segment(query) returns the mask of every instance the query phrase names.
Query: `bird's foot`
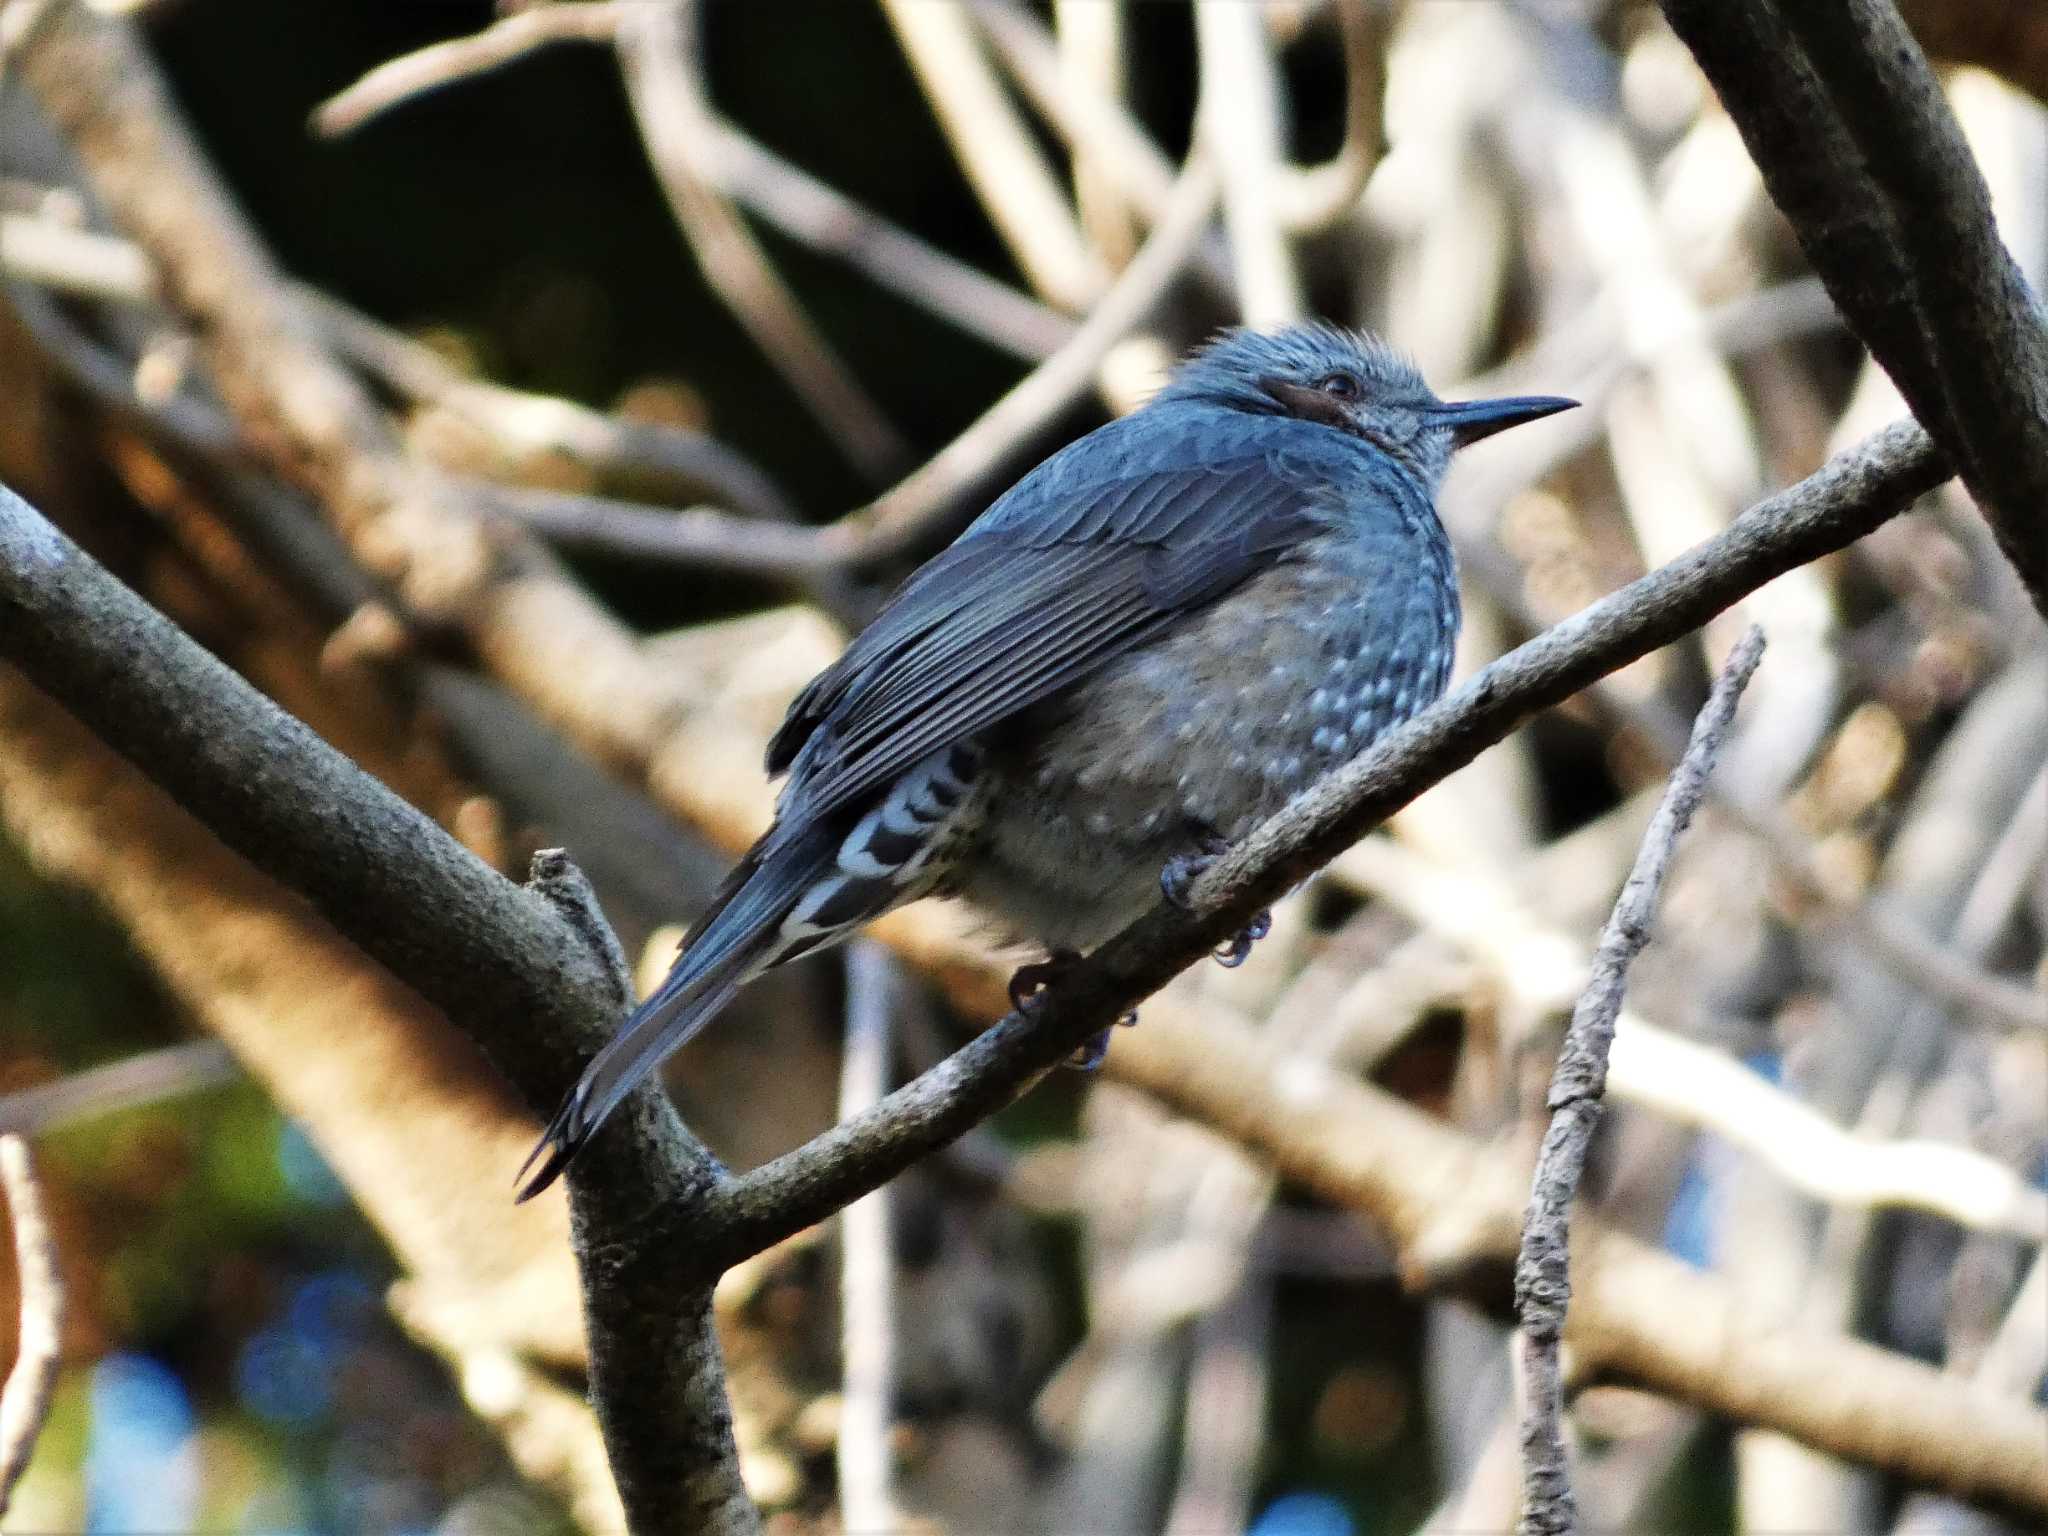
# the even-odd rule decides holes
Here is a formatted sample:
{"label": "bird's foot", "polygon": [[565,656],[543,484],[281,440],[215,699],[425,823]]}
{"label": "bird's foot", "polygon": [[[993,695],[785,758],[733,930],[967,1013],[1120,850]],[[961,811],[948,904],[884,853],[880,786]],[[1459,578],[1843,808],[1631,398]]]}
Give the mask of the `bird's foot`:
{"label": "bird's foot", "polygon": [[1223,945],[1213,952],[1213,957],[1223,968],[1234,969],[1242,965],[1249,956],[1256,942],[1270,934],[1272,920],[1271,909],[1262,909],[1252,917],[1248,924]]}
{"label": "bird's foot", "polygon": [[[1167,900],[1184,911],[1192,909],[1192,893],[1195,883],[1228,847],[1227,842],[1211,830],[1204,829],[1198,836],[1197,851],[1174,855],[1163,868],[1160,879],[1162,891]],[[1271,910],[1260,910],[1246,926],[1213,953],[1219,965],[1233,969],[1243,964],[1257,941],[1267,936],[1271,928]]]}
{"label": "bird's foot", "polygon": [[1195,848],[1190,852],[1176,854],[1167,860],[1161,871],[1160,880],[1162,892],[1168,901],[1185,911],[1192,909],[1192,889],[1200,878],[1228,848],[1228,842],[1212,829],[1205,826],[1193,829]]}
{"label": "bird's foot", "polygon": [[[1106,1057],[1109,1049],[1111,1030],[1102,1030],[1093,1035],[1065,1060],[1064,1065],[1073,1071],[1092,1072],[1098,1069]],[[1131,1027],[1137,1024],[1139,1016],[1135,1008],[1120,1016],[1116,1022],[1118,1027]]]}
{"label": "bird's foot", "polygon": [[[1080,953],[1069,950],[1055,950],[1046,960],[1021,967],[1013,974],[1008,987],[1011,1004],[1021,1014],[1028,1016],[1039,1006],[1044,990],[1081,960]],[[1068,1058],[1065,1064],[1074,1069],[1089,1071],[1096,1069],[1107,1054],[1110,1031],[1104,1030],[1094,1035]],[[1126,1027],[1137,1024],[1138,1012],[1133,1008],[1120,1016],[1116,1025]]]}
{"label": "bird's foot", "polygon": [[1043,961],[1023,966],[1013,973],[1008,985],[1008,995],[1013,1008],[1020,1014],[1028,1015],[1037,1008],[1042,992],[1082,958],[1078,952],[1070,950],[1055,950]]}

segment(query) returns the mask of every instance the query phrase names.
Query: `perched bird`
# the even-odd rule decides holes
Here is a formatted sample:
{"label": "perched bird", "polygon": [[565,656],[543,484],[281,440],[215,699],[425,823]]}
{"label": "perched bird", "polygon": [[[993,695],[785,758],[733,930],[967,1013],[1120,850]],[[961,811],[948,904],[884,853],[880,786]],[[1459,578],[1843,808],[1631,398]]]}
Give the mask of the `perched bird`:
{"label": "perched bird", "polygon": [[[914,575],[841,657],[799,694],[766,751],[769,774],[788,773],[774,823],[741,861],[688,936],[668,977],[593,1060],[536,1147],[522,1200],[548,1185],[632,1089],[761,971],[845,939],[867,921],[927,893],[960,894],[1053,957],[1018,972],[1011,994],[1020,1004],[1070,958],[1120,930],[1165,893],[1179,900],[1205,862],[1304,787],[1442,694],[1460,619],[1453,555],[1433,503],[1454,448],[1575,404],[1552,396],[1443,403],[1409,362],[1371,336],[1311,324],[1269,333],[1230,331],[1185,361],[1151,402],[1051,455]],[[1241,961],[1262,924],[1218,956]]]}

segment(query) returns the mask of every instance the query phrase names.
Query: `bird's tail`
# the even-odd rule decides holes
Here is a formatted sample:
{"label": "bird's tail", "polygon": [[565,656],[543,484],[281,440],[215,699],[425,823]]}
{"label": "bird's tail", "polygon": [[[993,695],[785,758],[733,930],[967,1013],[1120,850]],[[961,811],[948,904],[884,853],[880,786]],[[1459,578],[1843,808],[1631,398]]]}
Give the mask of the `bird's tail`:
{"label": "bird's tail", "polygon": [[778,824],[739,864],[688,937],[671,973],[590,1064],[521,1170],[520,1200],[531,1198],[554,1181],[626,1095],[726,1005],[742,985],[768,968],[841,941],[870,919],[931,889],[940,872],[933,862],[962,824],[974,818],[969,793],[978,764],[976,753],[957,747],[939,751],[897,779],[877,805],[847,822]]}
{"label": "bird's tail", "polygon": [[791,910],[832,871],[833,838],[799,837],[776,844],[766,839],[735,870],[684,943],[673,968],[660,987],[632,1012],[616,1036],[594,1057],[520,1170],[519,1202],[532,1198],[555,1180],[615,1109],[660,1063],[713,1019],[747,981],[774,965],[844,936],[841,932],[819,936],[790,932]]}

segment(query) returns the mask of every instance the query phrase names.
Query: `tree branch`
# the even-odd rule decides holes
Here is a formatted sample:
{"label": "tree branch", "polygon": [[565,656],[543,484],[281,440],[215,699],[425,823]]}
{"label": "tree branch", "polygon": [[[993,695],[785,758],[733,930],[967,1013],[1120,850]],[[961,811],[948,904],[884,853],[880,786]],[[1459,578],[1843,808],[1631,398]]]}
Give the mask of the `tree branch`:
{"label": "tree branch", "polygon": [[714,292],[855,465],[876,482],[907,458],[907,446],[798,302],[712,176],[706,159],[715,151],[716,123],[702,91],[697,30],[700,22],[692,0],[636,0],[618,13],[613,43],[647,158],[679,229]]}
{"label": "tree branch", "polygon": [[[1572,1243],[1575,1292],[1563,1336],[1580,1378],[1633,1384],[1741,1423],[1769,1427],[1834,1455],[1891,1470],[1910,1480],[2040,1515],[2048,1509],[2048,1418],[2018,1394],[1999,1396],[1891,1351],[1819,1328],[1771,1323],[1735,1286],[1593,1219],[1580,1220]],[[1526,1154],[1468,1136],[1396,1096],[1345,1074],[1275,1051],[1259,1032],[1163,1002],[1113,1047],[1104,1071],[1266,1159],[1289,1183],[1374,1222],[1396,1249],[1404,1282],[1413,1290],[1446,1291],[1502,1307],[1529,1185]]]}
{"label": "tree branch", "polygon": [[[526,1477],[556,1494],[588,1530],[617,1530],[623,1518],[595,1418],[544,1380],[543,1371],[581,1370],[587,1354],[565,1205],[547,1201],[507,1210],[494,1188],[479,1194],[473,1169],[512,1168],[539,1131],[539,1122],[448,1020],[293,896],[252,868],[12,669],[0,668],[0,827],[46,878],[87,890],[124,928],[189,1014],[215,1036],[175,1050],[206,1053],[213,1076],[246,1068],[287,1114],[302,1123],[405,1272],[389,1294],[393,1313],[462,1378],[479,1359],[517,1362],[524,1388],[472,1400]],[[145,1055],[0,1100],[4,1129],[39,1131],[96,1086],[99,1108],[119,1108]],[[347,743],[378,761],[374,728]]]}
{"label": "tree branch", "polygon": [[507,15],[476,34],[431,45],[381,64],[315,108],[309,124],[322,137],[336,137],[350,133],[401,104],[455,82],[498,70],[554,43],[568,41],[610,43],[626,7],[622,0],[586,0],[582,3],[535,5]]}
{"label": "tree branch", "polygon": [[0,1516],[5,1514],[19,1480],[25,1472],[49,1412],[59,1365],[64,1296],[53,1242],[26,1143],[16,1135],[0,1136],[0,1178],[14,1235],[19,1320],[17,1354],[0,1396]]}
{"label": "tree branch", "polygon": [[1828,5],[1780,4],[1775,0],[1663,0],[1664,13],[1709,76],[1812,264],[1858,335],[1956,465],[2039,612],[2048,615],[2048,326],[1996,231],[1986,186],[1927,61],[1888,0],[1844,0]]}
{"label": "tree branch", "polygon": [[[250,862],[305,896],[339,930],[448,1014],[534,1107],[553,1105],[566,1068],[606,1039],[622,1008],[615,958],[562,917],[545,878],[540,896],[514,886],[196,645],[10,492],[0,489],[0,652]],[[738,1476],[707,1297],[711,1273],[691,1268],[686,1196],[714,1182],[717,1170],[658,1093],[641,1094],[572,1191],[572,1217],[590,1327],[593,1382],[622,1498],[636,1531],[751,1531],[755,1518]]]}
{"label": "tree branch", "polygon": [[1522,1363],[1524,1500],[1519,1528],[1524,1536],[1566,1536],[1578,1527],[1563,1429],[1563,1387],[1559,1351],[1570,1295],[1569,1259],[1570,1215],[1602,1109],[1609,1053],[1624,1000],[1629,968],[1648,940],[1661,892],[1679,840],[1693,818],[1745,687],[1765,650],[1763,630],[1752,627],[1731,654],[1698,720],[1595,950],[1591,976],[1574,1013],[1556,1062],[1548,1097],[1551,1117],[1537,1161],[1514,1281]]}

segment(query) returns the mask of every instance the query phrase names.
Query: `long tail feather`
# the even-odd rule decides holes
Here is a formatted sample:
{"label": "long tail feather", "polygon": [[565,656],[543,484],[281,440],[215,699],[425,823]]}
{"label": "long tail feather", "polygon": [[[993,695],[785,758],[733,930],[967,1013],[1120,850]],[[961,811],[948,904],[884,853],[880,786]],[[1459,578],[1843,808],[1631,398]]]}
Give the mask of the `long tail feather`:
{"label": "long tail feather", "polygon": [[741,862],[687,938],[671,972],[659,988],[633,1011],[615,1037],[594,1057],[520,1170],[519,1203],[534,1197],[557,1178],[628,1093],[665,1059],[715,1017],[748,979],[790,955],[789,947],[776,939],[790,908],[829,866],[832,842],[818,837],[777,840],[770,836]]}
{"label": "long tail feather", "polygon": [[754,971],[751,967],[704,988],[663,988],[636,1010],[616,1037],[592,1061],[520,1169],[517,1202],[523,1202],[542,1192],[560,1175],[629,1092],[648,1076],[673,1050],[680,1048],[723,1009]]}
{"label": "long tail feather", "polygon": [[839,943],[868,920],[929,889],[939,874],[932,861],[963,814],[976,759],[956,749],[935,755],[898,780],[879,803],[848,825],[777,827],[742,861],[691,934],[664,984],[629,1017],[617,1036],[593,1059],[520,1171],[519,1201],[529,1199],[554,1181],[626,1096],[666,1058],[720,1012],[745,983],[772,966]]}

